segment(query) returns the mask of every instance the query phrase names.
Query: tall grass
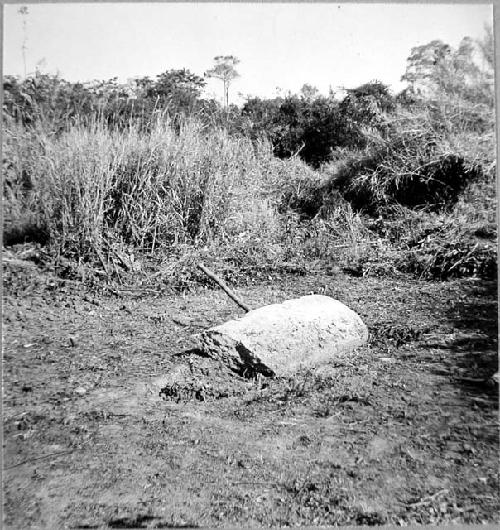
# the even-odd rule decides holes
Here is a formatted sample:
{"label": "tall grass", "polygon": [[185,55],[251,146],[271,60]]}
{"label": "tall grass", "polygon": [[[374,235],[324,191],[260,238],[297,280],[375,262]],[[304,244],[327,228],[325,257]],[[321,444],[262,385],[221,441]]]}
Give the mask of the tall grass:
{"label": "tall grass", "polygon": [[338,151],[334,161],[316,172],[297,159],[279,160],[273,157],[270,143],[230,135],[224,130],[205,126],[195,119],[170,121],[167,116],[157,116],[147,128],[133,123],[122,129],[113,129],[98,119],[73,124],[58,133],[42,121],[29,130],[8,122],[4,129],[3,185],[4,243],[34,239],[46,244],[53,254],[101,265],[110,276],[119,267],[136,273],[137,254],[156,255],[167,280],[180,286],[192,281],[194,261],[207,254],[231,275],[240,270],[263,271],[277,269],[290,262],[305,264],[320,263],[321,268],[346,267],[364,274],[403,271],[429,278],[481,275],[493,278],[496,273],[496,214],[494,134],[490,131],[468,131],[446,126],[428,108],[412,113],[405,111],[388,116],[385,132],[365,131],[368,146],[361,151]]}
{"label": "tall grass", "polygon": [[[245,139],[230,138],[223,130],[206,131],[198,121],[186,120],[176,131],[167,119],[158,119],[146,134],[133,125],[124,130],[113,131],[97,120],[90,124],[78,124],[57,136],[48,133],[41,127],[32,132],[11,129],[4,137],[4,152],[11,166],[4,182],[4,201],[14,217],[28,211],[46,233],[52,248],[63,254],[100,255],[116,245],[152,250],[178,244],[196,243],[201,244],[226,237],[262,223],[262,213],[270,209],[265,194],[268,173],[272,168],[271,147],[265,143],[253,143]],[[22,182],[27,180],[30,185],[26,188]]]}

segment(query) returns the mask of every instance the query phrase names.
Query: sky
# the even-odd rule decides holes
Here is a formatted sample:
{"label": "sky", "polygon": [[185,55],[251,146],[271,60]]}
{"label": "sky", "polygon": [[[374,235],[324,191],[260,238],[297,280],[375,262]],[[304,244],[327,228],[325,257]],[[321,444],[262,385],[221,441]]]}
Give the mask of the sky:
{"label": "sky", "polygon": [[[306,82],[327,95],[329,89],[353,88],[374,79],[387,83],[395,93],[405,87],[401,80],[412,47],[440,39],[454,47],[466,36],[480,38],[484,33],[484,25],[492,22],[492,6],[487,4],[423,4],[247,3],[138,3],[28,4],[25,29],[18,5],[4,5],[3,73],[24,76],[24,64],[22,51],[24,38],[27,73],[34,72],[37,67],[43,72],[57,74],[70,81],[102,80],[118,77],[120,81],[142,76],[154,77],[167,70],[185,68],[200,76],[213,66],[216,55],[235,55],[240,61],[237,69],[240,76],[230,87],[230,101],[237,103],[245,96],[275,97],[280,91],[297,93]],[[210,79],[204,95],[222,98],[222,89],[220,81]]]}

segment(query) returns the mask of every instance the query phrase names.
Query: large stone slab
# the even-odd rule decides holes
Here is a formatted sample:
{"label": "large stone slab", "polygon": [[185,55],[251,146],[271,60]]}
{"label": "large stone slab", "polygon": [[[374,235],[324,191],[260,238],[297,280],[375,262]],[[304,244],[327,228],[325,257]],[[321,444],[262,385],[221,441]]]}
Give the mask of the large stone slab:
{"label": "large stone slab", "polygon": [[198,336],[200,348],[208,355],[221,361],[237,372],[243,372],[247,369],[269,375],[291,375],[300,368],[312,366],[333,360],[366,343],[368,339],[368,329],[357,314],[339,301],[326,296],[310,295],[277,304],[273,304],[251,311],[241,318],[229,321],[221,325],[208,329]]}

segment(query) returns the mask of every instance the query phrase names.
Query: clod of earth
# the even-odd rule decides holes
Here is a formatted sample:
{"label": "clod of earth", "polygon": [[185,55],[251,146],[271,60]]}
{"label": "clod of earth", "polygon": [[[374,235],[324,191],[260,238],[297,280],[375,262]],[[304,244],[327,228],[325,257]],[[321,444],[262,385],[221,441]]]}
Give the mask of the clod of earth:
{"label": "clod of earth", "polygon": [[201,350],[211,357],[221,361],[239,373],[261,373],[268,376],[282,376],[294,374],[299,368],[308,367],[335,360],[367,342],[369,330],[357,314],[339,301],[326,296],[310,295],[278,304],[273,304],[251,311],[241,318],[229,321],[221,325],[208,329],[196,337]]}

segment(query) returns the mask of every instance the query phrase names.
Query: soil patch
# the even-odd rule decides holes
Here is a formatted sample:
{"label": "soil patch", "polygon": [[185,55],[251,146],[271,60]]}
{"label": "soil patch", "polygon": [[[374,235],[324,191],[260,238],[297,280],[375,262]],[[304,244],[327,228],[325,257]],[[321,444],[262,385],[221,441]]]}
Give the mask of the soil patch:
{"label": "soil patch", "polygon": [[472,280],[441,282],[320,275],[290,276],[237,291],[253,308],[312,293],[331,295],[358,313],[370,329],[370,343],[341,360],[285,378],[243,377],[193,350],[192,334],[242,314],[223,293],[204,289],[178,297],[138,290],[120,296],[87,289],[75,282],[63,281],[39,267],[11,261],[4,263],[4,492],[6,528],[144,528],[299,525],[484,523],[498,521],[498,387],[490,377],[498,369],[496,284]]}

